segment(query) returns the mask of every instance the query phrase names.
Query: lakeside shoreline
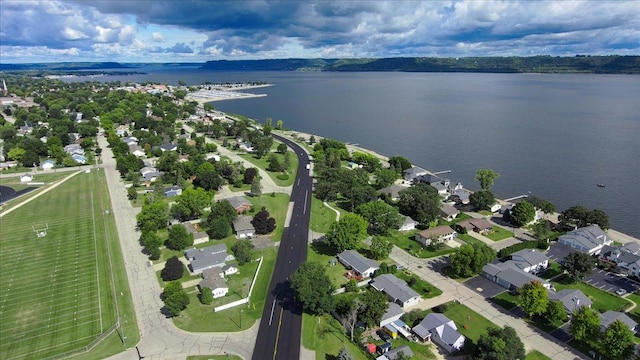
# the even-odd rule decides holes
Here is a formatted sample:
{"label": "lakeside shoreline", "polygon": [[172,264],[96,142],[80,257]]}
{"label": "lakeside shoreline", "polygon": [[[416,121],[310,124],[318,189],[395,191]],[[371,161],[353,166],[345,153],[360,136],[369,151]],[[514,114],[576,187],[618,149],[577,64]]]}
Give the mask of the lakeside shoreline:
{"label": "lakeside shoreline", "polygon": [[[612,228],[610,228],[605,231],[615,241],[619,241],[624,243],[629,242],[635,242],[640,243],[640,239]],[[374,155],[382,161],[388,164],[389,157],[369,149],[363,148],[356,144],[352,144],[346,143],[347,149],[358,151]],[[307,133],[291,129],[289,130],[281,130],[280,133],[285,136],[293,137],[294,133],[298,137],[302,137],[308,140],[311,136],[315,137],[317,141],[326,137]],[[557,212],[547,215],[546,219],[551,221],[557,223],[560,213]],[[503,205],[509,203],[503,199],[495,198],[495,201]],[[420,167],[431,173],[434,172],[424,167]],[[411,166],[416,166],[413,162]],[[472,192],[474,191],[464,188],[467,190]]]}

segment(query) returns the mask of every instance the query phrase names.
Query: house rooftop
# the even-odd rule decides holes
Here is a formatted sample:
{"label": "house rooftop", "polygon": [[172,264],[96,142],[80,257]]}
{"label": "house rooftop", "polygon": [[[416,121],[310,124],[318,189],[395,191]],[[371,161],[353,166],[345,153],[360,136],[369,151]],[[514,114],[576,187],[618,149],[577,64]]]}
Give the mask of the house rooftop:
{"label": "house rooftop", "polygon": [[452,227],[450,227],[445,225],[441,225],[436,227],[427,229],[420,232],[419,231],[420,236],[426,239],[438,238],[438,237],[449,234],[450,234],[456,231],[450,228]]}
{"label": "house rooftop", "polygon": [[235,196],[225,199],[236,209],[243,206],[247,205],[251,206],[251,203],[243,196]]}
{"label": "house rooftop", "polygon": [[227,249],[225,244],[219,244],[199,249],[195,249],[195,248],[185,251],[185,255],[190,261],[193,272],[198,272],[209,267],[216,266],[223,267],[227,257]]}
{"label": "house rooftop", "polygon": [[584,306],[589,307],[592,305],[592,301],[580,290],[576,289],[565,289],[557,292],[549,291],[549,300],[556,300],[562,302],[566,311],[571,314],[576,308]]}
{"label": "house rooftop", "polygon": [[512,260],[517,263],[524,262],[527,266],[526,267],[533,266],[549,260],[549,258],[544,254],[534,249],[524,249],[511,254]]}
{"label": "house rooftop", "polygon": [[398,356],[401,351],[406,357],[410,358],[414,356],[414,354],[407,344],[399,347],[392,349],[388,351],[383,355],[383,360],[385,356],[388,360],[395,360]]}
{"label": "house rooftop", "polygon": [[609,242],[607,236],[601,228],[597,225],[591,225],[591,226],[579,228],[575,230],[568,232],[564,235],[560,236],[559,240],[565,239],[574,241],[579,244],[585,248],[590,249],[596,248],[607,244]]}
{"label": "house rooftop", "polygon": [[228,287],[224,279],[220,275],[219,269],[211,268],[212,269],[207,269],[202,272],[203,280],[199,284],[201,288],[207,287],[212,290],[220,288],[224,288]]}
{"label": "house rooftop", "polygon": [[377,269],[379,268],[379,264],[375,260],[369,259],[363,256],[357,252],[353,250],[346,250],[339,254],[338,253],[338,258],[341,262],[346,264],[357,272],[361,274],[372,268]]}
{"label": "house rooftop", "polygon": [[401,307],[397,304],[389,301],[387,311],[383,314],[381,318],[381,322],[399,315],[403,314],[404,312]]}
{"label": "house rooftop", "polygon": [[621,321],[624,323],[635,333],[638,324],[625,313],[610,310],[600,314],[601,326],[606,328],[611,324],[617,320]]}
{"label": "house rooftop", "polygon": [[455,215],[459,213],[459,210],[457,209],[453,206],[449,204],[442,204],[441,210],[445,215],[450,216]]}
{"label": "house rooftop", "polygon": [[444,315],[439,313],[430,313],[417,325],[411,330],[423,339],[427,337],[432,329],[434,329],[439,326],[450,322],[451,320]]}
{"label": "house rooftop", "polygon": [[526,272],[519,268],[513,261],[510,260],[503,263],[491,263],[484,266],[482,271],[492,276],[495,276],[513,285],[519,289],[526,284],[533,281],[538,281],[550,288],[550,283],[543,279],[535,275]]}
{"label": "house rooftop", "polygon": [[233,227],[236,231],[249,230],[253,230],[254,228],[253,224],[251,222],[252,218],[248,216],[239,216],[234,220],[233,221]]}
{"label": "house rooftop", "polygon": [[417,292],[410,288],[405,281],[402,280],[391,274],[384,274],[374,278],[371,284],[375,289],[379,291],[383,291],[391,298],[399,300],[404,303],[412,298],[421,296]]}

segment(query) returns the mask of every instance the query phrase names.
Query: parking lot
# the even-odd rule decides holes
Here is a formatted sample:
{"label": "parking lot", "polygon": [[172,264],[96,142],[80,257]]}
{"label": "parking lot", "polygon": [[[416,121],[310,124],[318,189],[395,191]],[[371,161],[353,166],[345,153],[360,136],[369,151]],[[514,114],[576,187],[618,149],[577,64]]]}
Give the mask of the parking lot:
{"label": "parking lot", "polygon": [[590,277],[585,278],[585,282],[593,286],[608,292],[615,293],[616,290],[621,289],[625,289],[627,293],[631,293],[640,289],[640,285],[634,281],[630,280],[625,277],[618,274],[608,272],[600,269],[595,269]]}

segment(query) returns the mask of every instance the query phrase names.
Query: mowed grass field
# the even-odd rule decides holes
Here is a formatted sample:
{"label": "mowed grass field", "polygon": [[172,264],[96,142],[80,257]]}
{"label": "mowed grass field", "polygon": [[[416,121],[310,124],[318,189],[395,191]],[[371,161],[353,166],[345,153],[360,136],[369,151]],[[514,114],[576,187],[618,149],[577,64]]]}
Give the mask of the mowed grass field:
{"label": "mowed grass field", "polygon": [[[89,173],[80,173],[54,189],[0,218],[0,314],[0,359],[27,359],[44,358],[85,347],[116,323],[117,319],[110,262],[112,249],[108,249],[108,240],[117,240],[117,235],[113,230],[113,220],[103,211],[110,208],[109,196],[104,185],[102,173],[93,171]],[[41,229],[48,226],[46,237],[37,237],[33,230],[34,226]]]}

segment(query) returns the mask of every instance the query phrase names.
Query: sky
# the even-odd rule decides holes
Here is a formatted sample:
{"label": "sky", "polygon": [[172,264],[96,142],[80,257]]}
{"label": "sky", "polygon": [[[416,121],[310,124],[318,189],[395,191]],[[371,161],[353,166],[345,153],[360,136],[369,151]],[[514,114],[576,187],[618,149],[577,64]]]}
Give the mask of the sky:
{"label": "sky", "polygon": [[0,0],[0,63],[67,62],[90,61],[145,62],[202,62],[210,60],[241,60],[246,59],[400,57],[530,56],[537,55],[572,56],[579,54],[602,55],[640,55],[640,0],[485,1],[481,0],[441,1],[316,1],[123,0]]}

